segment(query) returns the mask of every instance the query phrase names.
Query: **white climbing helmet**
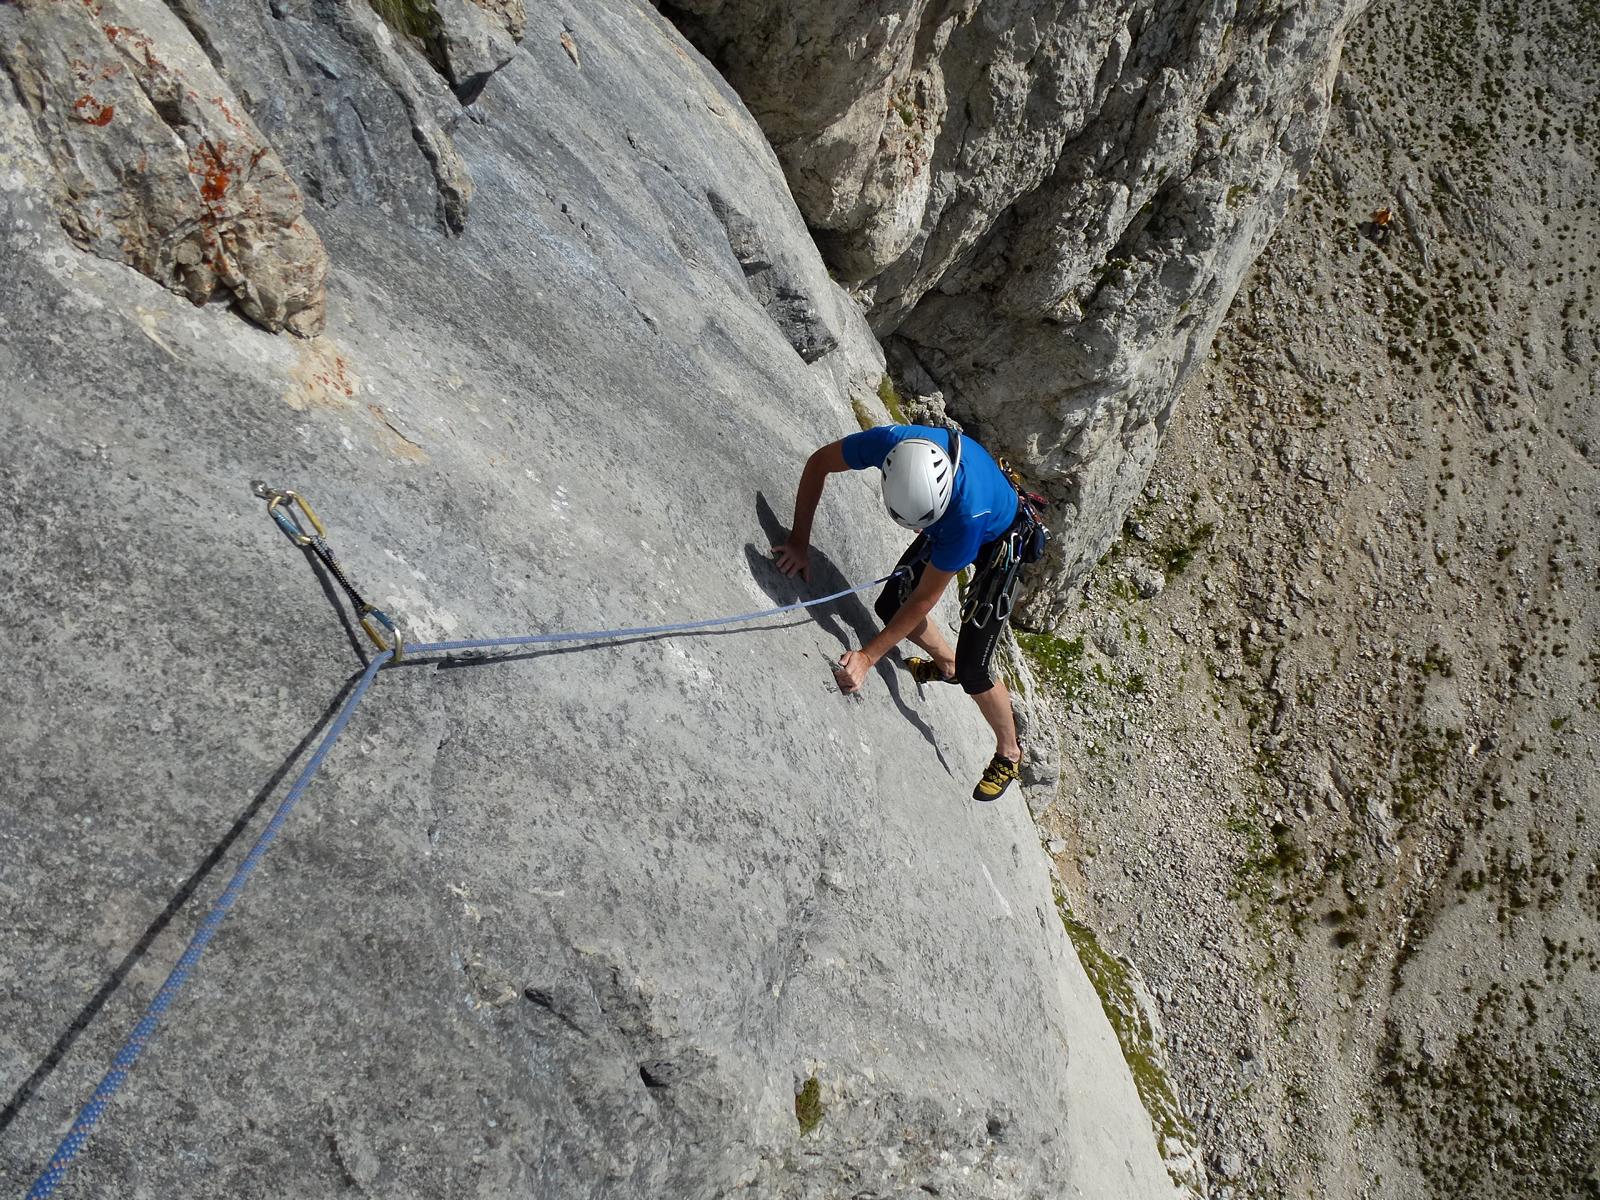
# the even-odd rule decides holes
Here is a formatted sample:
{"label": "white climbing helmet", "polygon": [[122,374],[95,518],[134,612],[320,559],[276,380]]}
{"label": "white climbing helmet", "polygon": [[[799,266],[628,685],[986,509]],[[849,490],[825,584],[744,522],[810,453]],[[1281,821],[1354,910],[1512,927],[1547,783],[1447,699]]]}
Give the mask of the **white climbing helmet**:
{"label": "white climbing helmet", "polygon": [[891,518],[904,527],[917,530],[925,529],[944,516],[952,495],[954,475],[948,455],[933,442],[922,438],[911,438],[900,442],[889,453],[882,465],[884,503]]}

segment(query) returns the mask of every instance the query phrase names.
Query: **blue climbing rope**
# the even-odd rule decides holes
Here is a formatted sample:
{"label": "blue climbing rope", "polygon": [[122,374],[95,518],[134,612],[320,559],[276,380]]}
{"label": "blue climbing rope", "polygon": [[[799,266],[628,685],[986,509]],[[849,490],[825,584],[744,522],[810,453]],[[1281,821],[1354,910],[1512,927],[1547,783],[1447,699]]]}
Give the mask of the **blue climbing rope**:
{"label": "blue climbing rope", "polygon": [[[114,1096],[119,1091],[180,990],[345,727],[381,668],[395,658],[400,642],[394,626],[385,619],[396,649],[384,648],[366,668],[326,734],[194,936],[45,1167],[27,1193],[27,1200],[40,1200],[53,1194]],[[747,623],[829,603],[886,583],[908,569],[899,568],[885,577],[823,596],[755,612],[667,625],[429,643],[406,647],[407,658],[422,653],[442,653],[565,642],[599,641],[685,632],[717,626]],[[274,509],[270,515],[291,537],[295,536]]]}
{"label": "blue climbing rope", "polygon": [[909,573],[909,568],[902,567],[879,579],[819,597],[765,610],[697,621],[653,626],[517,636],[492,639],[476,639],[407,645],[407,657],[424,653],[450,653],[464,651],[567,642],[587,642],[678,633],[724,625],[748,623],[831,602],[881,585],[904,573]]}

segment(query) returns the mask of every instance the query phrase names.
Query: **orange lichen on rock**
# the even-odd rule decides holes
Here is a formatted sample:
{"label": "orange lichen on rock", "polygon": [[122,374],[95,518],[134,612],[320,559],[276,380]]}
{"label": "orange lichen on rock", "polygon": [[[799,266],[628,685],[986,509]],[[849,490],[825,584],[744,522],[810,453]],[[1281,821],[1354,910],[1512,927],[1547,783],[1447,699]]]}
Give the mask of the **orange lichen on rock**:
{"label": "orange lichen on rock", "polygon": [[233,168],[226,158],[228,146],[225,142],[203,141],[191,151],[189,170],[199,181],[198,188],[200,196],[209,205],[215,205],[222,200],[231,181]]}
{"label": "orange lichen on rock", "polygon": [[115,109],[113,104],[101,105],[93,96],[86,94],[79,97],[73,104],[73,110],[84,123],[98,127],[103,127],[112,121]]}
{"label": "orange lichen on rock", "polygon": [[335,343],[326,337],[313,337],[306,342],[289,374],[289,386],[281,397],[293,410],[302,411],[312,408],[340,408],[359,391],[360,381]]}

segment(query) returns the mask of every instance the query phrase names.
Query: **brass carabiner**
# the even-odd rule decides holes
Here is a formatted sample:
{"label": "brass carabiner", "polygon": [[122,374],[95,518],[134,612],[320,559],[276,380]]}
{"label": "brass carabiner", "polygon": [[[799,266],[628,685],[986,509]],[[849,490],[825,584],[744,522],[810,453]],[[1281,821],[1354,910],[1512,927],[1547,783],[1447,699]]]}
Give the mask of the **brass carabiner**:
{"label": "brass carabiner", "polygon": [[[261,481],[252,482],[252,491],[259,497],[268,501],[268,514],[296,546],[304,547],[312,544],[315,538],[326,538],[326,530],[305,498],[291,490],[275,489]],[[309,533],[295,511],[296,507],[309,522],[315,534]]]}
{"label": "brass carabiner", "polygon": [[[396,622],[380,609],[370,604],[364,604],[358,615],[359,622],[364,631],[380,652],[385,651],[392,651],[392,661],[397,662],[402,659],[405,649],[404,640]],[[376,627],[380,625],[389,633],[388,641]]]}

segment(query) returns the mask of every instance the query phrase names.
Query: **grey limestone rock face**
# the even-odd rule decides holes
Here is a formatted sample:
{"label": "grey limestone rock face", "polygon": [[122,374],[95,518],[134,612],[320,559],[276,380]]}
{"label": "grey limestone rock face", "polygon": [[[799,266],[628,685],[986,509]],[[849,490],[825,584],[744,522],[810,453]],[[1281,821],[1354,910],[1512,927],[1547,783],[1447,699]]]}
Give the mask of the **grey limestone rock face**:
{"label": "grey limestone rock face", "polygon": [[[298,180],[331,257],[326,328],[316,339],[283,339],[73,246],[53,209],[54,168],[28,110],[7,91],[0,98],[0,485],[19,521],[0,580],[0,609],[14,616],[0,814],[0,1185],[17,1194],[39,1168],[350,684],[364,644],[328,603],[339,594],[269,522],[250,480],[296,488],[312,500],[349,575],[416,640],[656,623],[765,608],[882,575],[903,546],[862,476],[832,482],[816,526],[815,576],[804,590],[769,565],[805,455],[856,426],[849,401],[876,388],[884,362],[865,322],[818,258],[768,144],[735,95],[651,6],[624,0],[530,10],[521,47],[465,110],[434,73],[413,95],[456,108],[447,136],[476,185],[471,216],[453,236],[437,221],[438,176],[393,74],[416,58],[359,4],[193,0],[190,28]],[[979,807],[967,797],[991,750],[971,703],[958,694],[920,696],[885,663],[859,702],[836,694],[828,664],[874,627],[865,599],[748,630],[385,669],[58,1195],[774,1197],[873,1195],[1166,1197],[1171,1189],[1125,1062],[1056,913],[1047,868],[1021,798]]]}
{"label": "grey limestone rock face", "polygon": [[793,348],[808,364],[837,348],[838,342],[819,313],[810,292],[798,278],[792,266],[779,260],[780,256],[771,251],[759,228],[730,201],[713,189],[707,196],[712,209],[726,231],[730,248],[741,267],[751,293],[783,332]]}
{"label": "grey limestone rock face", "polygon": [[433,0],[440,24],[439,42],[444,69],[453,89],[465,103],[480,95],[493,74],[509,63],[525,27],[526,15],[523,0]]}
{"label": "grey limestone rock face", "polygon": [[867,5],[827,1],[777,10],[753,0],[700,0],[668,8],[736,85],[771,137],[803,211],[835,269],[854,284],[878,333],[904,345],[942,390],[952,413],[1064,503],[1052,581],[1035,594],[1029,616],[1044,623],[1063,612],[1065,589],[1105,552],[1146,477],[1181,384],[1207,349],[1242,277],[1280,220],[1321,138],[1338,51],[1360,0],[1326,0],[1289,7],[1245,1],[1061,3],[1057,0],[905,0]]}
{"label": "grey limestone rock face", "polygon": [[[475,184],[452,136],[494,74],[510,62],[527,22],[523,0],[429,0],[414,7],[363,0],[277,0],[267,9],[220,0],[173,0],[191,31],[241,97],[267,138],[298,165],[306,194],[328,208],[347,202],[380,204],[393,217],[459,232],[467,221]],[[394,16],[401,11],[425,13],[420,33]],[[378,8],[397,21],[392,26]]]}
{"label": "grey limestone rock face", "polygon": [[[831,260],[854,281],[877,275],[905,252],[920,223],[930,176],[924,169],[937,134],[946,97],[937,60],[918,66],[914,49],[921,23],[935,24],[925,0],[878,0],[874,3],[827,3],[774,6],[747,0],[695,0],[666,5],[742,94],[772,140],[803,213],[828,244]],[[918,100],[934,111],[913,112]]]}

